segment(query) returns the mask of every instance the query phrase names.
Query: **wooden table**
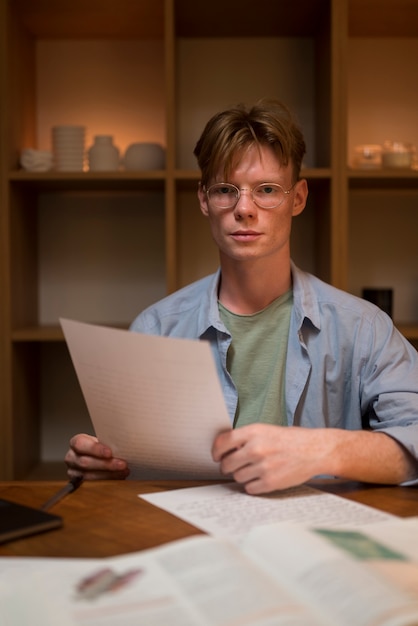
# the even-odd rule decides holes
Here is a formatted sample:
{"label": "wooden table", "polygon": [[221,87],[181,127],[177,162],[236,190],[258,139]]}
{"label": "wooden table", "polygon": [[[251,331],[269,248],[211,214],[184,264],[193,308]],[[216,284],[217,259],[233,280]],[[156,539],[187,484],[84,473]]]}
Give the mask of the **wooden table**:
{"label": "wooden table", "polygon": [[[59,502],[51,511],[63,517],[64,524],[62,528],[0,545],[0,556],[106,557],[141,550],[195,534],[201,534],[200,530],[139,498],[137,494],[208,484],[201,481],[128,481],[96,481],[83,483],[79,489]],[[418,515],[418,487],[396,487],[378,486],[338,480],[322,480],[309,483],[313,486],[402,517]],[[0,482],[0,497],[38,508],[65,483],[64,482]]]}

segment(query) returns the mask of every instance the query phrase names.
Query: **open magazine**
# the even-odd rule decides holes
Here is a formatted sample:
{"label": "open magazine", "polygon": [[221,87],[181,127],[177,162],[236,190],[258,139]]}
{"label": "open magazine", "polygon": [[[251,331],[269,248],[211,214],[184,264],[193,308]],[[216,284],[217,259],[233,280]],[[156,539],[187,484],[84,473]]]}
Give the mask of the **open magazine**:
{"label": "open magazine", "polygon": [[253,529],[239,545],[209,536],[195,536],[142,552],[105,559],[0,559],[0,623],[10,626],[56,626],[141,625],[152,626],[417,626],[418,619],[418,517],[403,520],[387,521],[354,528],[308,528],[283,522]]}

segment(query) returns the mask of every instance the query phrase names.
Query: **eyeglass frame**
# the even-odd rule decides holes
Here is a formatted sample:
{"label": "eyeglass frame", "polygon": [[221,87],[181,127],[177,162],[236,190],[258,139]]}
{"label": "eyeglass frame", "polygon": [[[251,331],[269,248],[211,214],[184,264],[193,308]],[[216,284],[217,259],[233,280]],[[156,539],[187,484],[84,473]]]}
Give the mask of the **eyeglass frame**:
{"label": "eyeglass frame", "polygon": [[[214,183],[207,188],[203,190],[207,198],[208,203],[210,203],[209,193],[212,188],[216,186],[222,186],[222,185],[234,188],[237,192],[237,195],[235,203],[229,207],[216,207],[214,208],[229,210],[234,209],[238,203],[241,197],[241,191],[249,191],[251,194],[252,201],[260,208],[267,210],[272,210],[277,208],[282,205],[285,199],[295,187],[298,181],[296,181],[287,191],[281,185],[277,183],[273,183],[265,182],[259,184],[252,188],[240,188],[233,184],[220,181],[222,182]],[[263,207],[255,200],[254,195],[254,190],[264,185],[271,186],[276,188],[280,188],[284,195],[281,201],[277,205],[270,207]]]}

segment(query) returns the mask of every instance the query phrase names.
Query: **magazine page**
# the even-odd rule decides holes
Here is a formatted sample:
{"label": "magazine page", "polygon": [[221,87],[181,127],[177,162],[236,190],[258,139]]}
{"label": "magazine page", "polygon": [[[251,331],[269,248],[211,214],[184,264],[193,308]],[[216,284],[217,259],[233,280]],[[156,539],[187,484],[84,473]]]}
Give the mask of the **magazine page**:
{"label": "magazine page", "polygon": [[[411,553],[404,549],[398,550],[395,539],[397,535],[417,536],[418,522],[400,520],[350,529],[344,527],[311,529],[284,523],[255,528],[240,544],[205,536],[197,536],[170,543],[147,551],[106,559],[0,559],[0,623],[15,626],[29,623],[33,626],[133,626],[138,624],[161,626],[354,626],[416,626],[418,622],[418,572],[415,548]],[[385,543],[385,532],[391,540]]]}
{"label": "magazine page", "polygon": [[396,537],[406,534],[417,543],[418,531],[418,517],[412,521],[406,520],[391,521],[354,528],[321,528],[311,529],[284,523],[260,527],[251,531],[241,544],[242,551],[247,554],[277,581],[278,585],[296,594],[303,604],[315,606],[335,624],[342,626],[367,626],[376,624],[387,626],[416,626],[418,622],[418,548],[409,551],[405,541],[396,541]]}
{"label": "magazine page", "polygon": [[332,626],[328,621],[316,619],[308,607],[304,606],[285,590],[281,590],[268,574],[262,571],[233,544],[202,536],[178,541],[147,551],[105,560],[59,559],[4,559],[0,566],[0,623],[15,626],[26,624],[33,626],[92,626],[105,625],[132,626],[137,624],[175,626],[269,626]]}

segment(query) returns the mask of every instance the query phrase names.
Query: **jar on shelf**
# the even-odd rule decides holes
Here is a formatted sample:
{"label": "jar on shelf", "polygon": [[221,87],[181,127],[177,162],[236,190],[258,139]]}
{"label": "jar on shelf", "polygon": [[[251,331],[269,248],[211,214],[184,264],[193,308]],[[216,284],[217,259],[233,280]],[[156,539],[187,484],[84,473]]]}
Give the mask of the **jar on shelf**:
{"label": "jar on shelf", "polygon": [[113,144],[113,137],[109,135],[98,135],[94,137],[94,142],[88,151],[88,162],[90,171],[114,171],[119,169],[120,159],[119,149]]}

